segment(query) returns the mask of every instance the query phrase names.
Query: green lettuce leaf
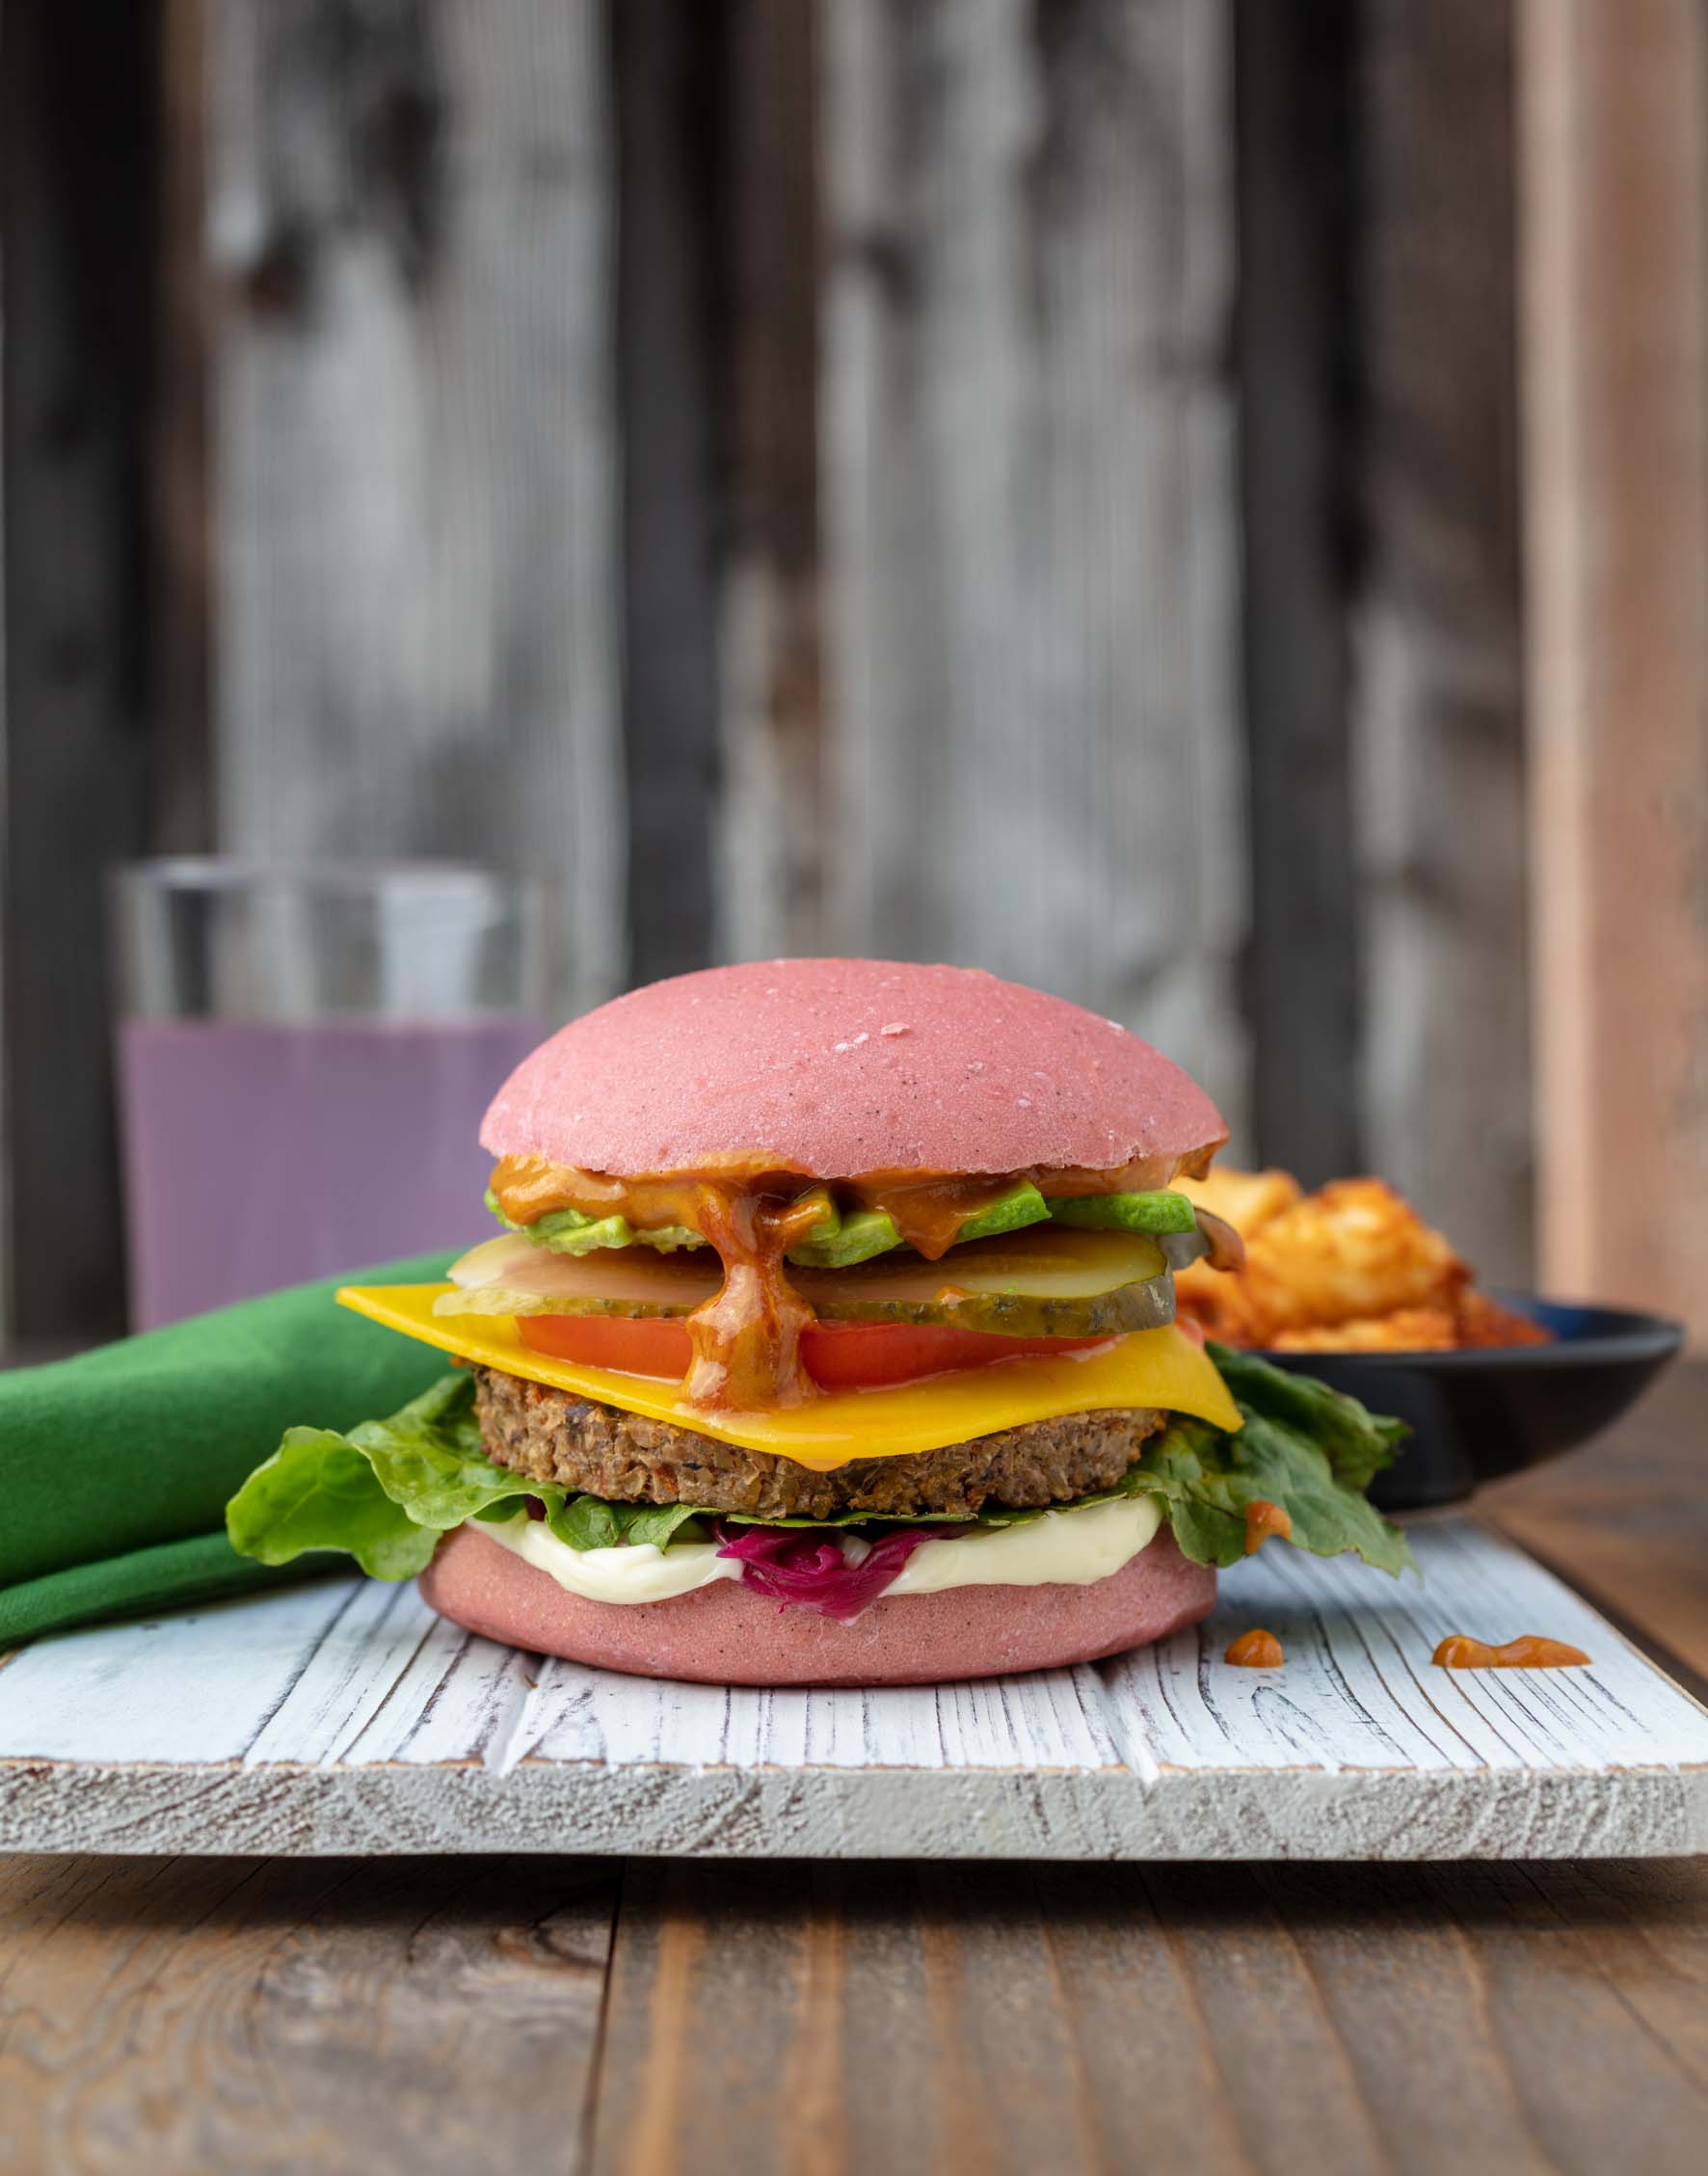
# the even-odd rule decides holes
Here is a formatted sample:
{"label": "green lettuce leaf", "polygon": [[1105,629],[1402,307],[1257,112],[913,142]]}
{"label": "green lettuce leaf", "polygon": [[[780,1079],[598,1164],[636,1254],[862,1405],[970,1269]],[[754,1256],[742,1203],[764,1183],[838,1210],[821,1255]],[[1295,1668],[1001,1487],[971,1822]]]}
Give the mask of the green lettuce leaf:
{"label": "green lettuce leaf", "polygon": [[473,1406],[473,1382],[466,1373],[450,1373],[389,1419],[363,1423],[346,1436],[325,1430],[291,1428],[271,1459],[252,1473],[227,1506],[227,1529],[234,1549],[267,1564],[282,1564],[309,1549],[332,1548],[353,1554],[370,1576],[405,1580],[424,1569],[441,1533],[471,1517],[514,1515],[529,1492],[562,1504],[563,1490],[532,1485],[485,1457]]}
{"label": "green lettuce leaf", "polygon": [[1356,1490],[1366,1489],[1375,1474],[1391,1464],[1409,1431],[1404,1421],[1372,1414],[1359,1401],[1314,1378],[1279,1368],[1256,1356],[1211,1341],[1206,1349],[1241,1409],[1294,1431],[1320,1445],[1341,1485]]}
{"label": "green lettuce leaf", "polygon": [[438,1542],[439,1532],[418,1525],[385,1494],[368,1461],[347,1438],[334,1432],[299,1427],[287,1430],[275,1455],[250,1476],[227,1506],[227,1529],[234,1549],[264,1564],[280,1565],[309,1550],[335,1549],[351,1553],[370,1576],[392,1581],[412,1578],[424,1569]]}
{"label": "green lettuce leaf", "polygon": [[1413,1561],[1405,1536],[1372,1506],[1362,1491],[1375,1473],[1391,1463],[1407,1430],[1402,1422],[1371,1414],[1360,1403],[1319,1383],[1213,1343],[1208,1350],[1240,1405],[1244,1426],[1235,1435],[1181,1414],[1148,1441],[1126,1478],[1130,1488],[1153,1490],[1164,1497],[1179,1546],[1193,1561],[1226,1568],[1244,1554],[1246,1509],[1255,1501],[1268,1500],[1289,1513],[1292,1545],[1323,1557],[1354,1550],[1366,1563],[1397,1574]]}
{"label": "green lettuce leaf", "polygon": [[704,1541],[709,1538],[696,1507],[680,1504],[621,1503],[587,1494],[572,1497],[559,1511],[548,1511],[547,1525],[557,1539],[579,1550],[647,1543],[663,1549],[673,1541]]}
{"label": "green lettuce leaf", "polygon": [[487,1458],[474,1407],[473,1377],[461,1370],[446,1374],[427,1391],[387,1420],[364,1422],[350,1432],[349,1443],[366,1459],[385,1494],[419,1524],[445,1531],[502,1497],[523,1493],[525,1478]]}
{"label": "green lettuce leaf", "polygon": [[553,1535],[579,1549],[707,1539],[701,1513],[694,1506],[612,1503],[533,1479],[492,1462],[483,1450],[470,1376],[453,1371],[389,1419],[363,1423],[347,1435],[303,1428],[287,1431],[277,1453],[247,1479],[227,1508],[227,1534],[238,1552],[277,1565],[310,1549],[338,1549],[354,1555],[370,1576],[405,1580],[424,1570],[441,1534],[468,1520],[500,1521],[522,1514],[529,1496],[543,1504]]}

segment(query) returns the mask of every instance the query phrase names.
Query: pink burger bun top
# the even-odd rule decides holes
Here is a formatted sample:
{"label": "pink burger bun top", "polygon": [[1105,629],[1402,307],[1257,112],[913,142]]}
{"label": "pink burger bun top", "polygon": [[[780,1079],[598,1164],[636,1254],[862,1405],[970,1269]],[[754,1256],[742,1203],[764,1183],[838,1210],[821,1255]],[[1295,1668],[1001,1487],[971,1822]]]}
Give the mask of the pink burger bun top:
{"label": "pink burger bun top", "polygon": [[1227,1130],[1214,1103],[1181,1069],[1123,1027],[1060,999],[966,968],[831,958],[780,960],[709,969],[643,986],[570,1023],[522,1061],[487,1111],[479,1141],[493,1156],[536,1155],[555,1164],[624,1176],[765,1165],[824,1179],[885,1171],[1002,1173],[1032,1169],[1153,1167],[1141,1183],[1161,1184],[1225,1140]]}

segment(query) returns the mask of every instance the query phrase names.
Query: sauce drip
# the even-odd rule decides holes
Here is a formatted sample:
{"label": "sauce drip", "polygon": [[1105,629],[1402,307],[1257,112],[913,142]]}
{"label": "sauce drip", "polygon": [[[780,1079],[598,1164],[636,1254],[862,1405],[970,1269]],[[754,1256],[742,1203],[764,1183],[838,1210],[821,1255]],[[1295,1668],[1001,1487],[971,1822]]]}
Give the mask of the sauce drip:
{"label": "sauce drip", "polygon": [[964,1223],[1011,1193],[1021,1178],[1013,1176],[948,1177],[880,1173],[848,1183],[847,1190],[864,1208],[886,1211],[893,1219],[903,1241],[927,1259],[936,1261],[954,1244]]}
{"label": "sauce drip", "polygon": [[[718,1169],[625,1178],[558,1165],[537,1156],[506,1156],[493,1172],[492,1191],[505,1217],[520,1226],[564,1208],[600,1219],[622,1213],[637,1232],[684,1225],[700,1233],[716,1249],[724,1268],[723,1287],[685,1319],[694,1356],[682,1387],[686,1400],[703,1408],[748,1410],[796,1405],[815,1393],[799,1355],[800,1331],[815,1318],[786,1274],[784,1257],[789,1248],[809,1238],[823,1214],[823,1184],[802,1174],[735,1156]],[[1165,1186],[1174,1169],[1148,1163],[1107,1171],[1070,1169],[974,1175],[878,1171],[839,1183],[839,1191],[892,1217],[902,1239],[928,1260],[937,1260],[954,1244],[964,1223],[1029,1179],[1048,1196]]]}
{"label": "sauce drip", "polygon": [[1245,1512],[1244,1554],[1254,1554],[1268,1538],[1290,1539],[1293,1531],[1293,1522],[1286,1509],[1267,1499],[1258,1498],[1251,1501]]}
{"label": "sauce drip", "polygon": [[1277,1637],[1265,1628],[1251,1628],[1234,1639],[1225,1652],[1224,1660],[1232,1666],[1264,1669],[1277,1669],[1285,1664],[1284,1649]]}
{"label": "sauce drip", "polygon": [[534,1158],[505,1158],[494,1172],[492,1191],[507,1217],[522,1224],[559,1208],[604,1216],[622,1212],[638,1231],[681,1224],[700,1232],[717,1251],[725,1272],[720,1290],[684,1319],[693,1355],[682,1386],[686,1401],[707,1409],[749,1410],[799,1404],[815,1391],[798,1352],[801,1331],[815,1317],[783,1272],[786,1249],[809,1236],[823,1211],[819,1202],[782,1195],[752,1181],[697,1174],[620,1179],[555,1167]]}
{"label": "sauce drip", "polygon": [[1591,1659],[1587,1652],[1570,1645],[1536,1635],[1521,1635],[1497,1647],[1464,1635],[1451,1635],[1440,1642],[1431,1657],[1435,1665],[1451,1669],[1544,1668],[1589,1665]]}

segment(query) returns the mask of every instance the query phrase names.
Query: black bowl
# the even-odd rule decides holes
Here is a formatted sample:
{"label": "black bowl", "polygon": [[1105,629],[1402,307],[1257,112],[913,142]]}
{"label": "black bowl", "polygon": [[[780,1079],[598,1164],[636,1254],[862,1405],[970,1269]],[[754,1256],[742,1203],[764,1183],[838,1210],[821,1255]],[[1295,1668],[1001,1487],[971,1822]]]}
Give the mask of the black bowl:
{"label": "black bowl", "polygon": [[1393,1467],[1378,1477],[1369,1492],[1384,1512],[1426,1508],[1461,1500],[1487,1482],[1567,1452],[1607,1427],[1629,1408],[1681,1345],[1682,1326],[1667,1318],[1622,1309],[1551,1302],[1530,1294],[1500,1292],[1493,1297],[1553,1331],[1556,1342],[1546,1345],[1414,1353],[1267,1353],[1262,1357],[1353,1395],[1374,1411],[1397,1415],[1414,1430]]}

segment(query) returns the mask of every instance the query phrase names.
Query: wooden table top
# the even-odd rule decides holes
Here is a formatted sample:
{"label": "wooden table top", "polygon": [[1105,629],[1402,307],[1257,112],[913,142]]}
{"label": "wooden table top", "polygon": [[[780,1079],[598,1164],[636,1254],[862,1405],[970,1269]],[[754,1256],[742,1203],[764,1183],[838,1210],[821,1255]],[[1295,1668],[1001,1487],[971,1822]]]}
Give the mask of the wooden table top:
{"label": "wooden table top", "polygon": [[[1708,1861],[1419,1867],[888,1865],[474,1859],[304,1861],[0,1858],[0,2170],[545,2170],[941,2171],[1221,2170],[1691,2171],[1708,2135]],[[1614,1437],[1488,1494],[1482,1512],[1579,1586],[1700,1695],[1708,1676],[1708,1369],[1677,1370]]]}

